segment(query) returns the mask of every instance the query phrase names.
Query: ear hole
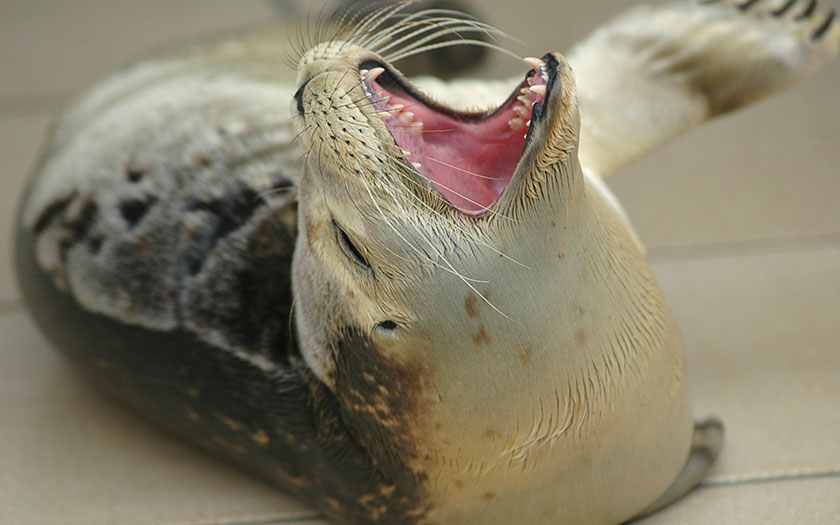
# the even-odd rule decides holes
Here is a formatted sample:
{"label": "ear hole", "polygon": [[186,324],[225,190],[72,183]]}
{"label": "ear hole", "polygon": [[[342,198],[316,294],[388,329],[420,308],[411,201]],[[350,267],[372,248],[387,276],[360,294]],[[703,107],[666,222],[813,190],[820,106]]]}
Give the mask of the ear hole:
{"label": "ear hole", "polygon": [[376,328],[391,332],[397,329],[398,325],[393,321],[389,320],[386,320],[376,325]]}

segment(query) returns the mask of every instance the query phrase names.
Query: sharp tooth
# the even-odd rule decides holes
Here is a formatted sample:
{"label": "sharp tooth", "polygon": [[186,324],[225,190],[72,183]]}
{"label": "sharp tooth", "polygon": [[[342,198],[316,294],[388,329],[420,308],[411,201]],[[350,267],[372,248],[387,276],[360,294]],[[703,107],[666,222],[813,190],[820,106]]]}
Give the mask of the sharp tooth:
{"label": "sharp tooth", "polygon": [[532,103],[532,99],[527,95],[521,95],[516,97],[516,99],[520,101],[523,105]]}
{"label": "sharp tooth", "polygon": [[533,92],[543,97],[546,95],[546,86],[544,85],[534,85],[536,86],[531,86],[529,89]]}
{"label": "sharp tooth", "polygon": [[411,124],[411,131],[415,133],[415,134],[422,135],[423,131],[423,122],[421,121],[416,121]]}
{"label": "sharp tooth", "polygon": [[509,127],[514,131],[518,131],[522,129],[524,126],[523,120],[519,118],[514,118],[508,121],[508,123]]}
{"label": "sharp tooth", "polygon": [[532,67],[535,71],[539,72],[543,68],[546,66],[545,62],[540,59],[532,57],[527,57],[523,59],[523,60]]}
{"label": "sharp tooth", "polygon": [[398,118],[400,122],[406,125],[407,125],[411,124],[414,120],[414,113],[409,111],[401,112]]}
{"label": "sharp tooth", "polygon": [[369,70],[365,69],[361,69],[360,71],[360,75],[362,79],[366,79],[367,75],[368,77]]}
{"label": "sharp tooth", "polygon": [[526,126],[530,127],[531,123],[531,122],[530,118],[525,124]]}
{"label": "sharp tooth", "polygon": [[381,111],[377,112],[378,116],[383,119],[388,119],[386,118],[392,117],[391,113],[390,113],[386,111]]}
{"label": "sharp tooth", "polygon": [[368,82],[372,82],[376,80],[385,70],[384,68],[380,67],[369,69],[366,79]]}
{"label": "sharp tooth", "polygon": [[411,163],[414,168],[419,171],[421,169],[422,165],[422,164],[415,162],[413,162]]}
{"label": "sharp tooth", "polygon": [[401,153],[402,153],[404,157],[407,157],[413,153],[413,152],[410,151],[406,149],[401,149]]}
{"label": "sharp tooth", "polygon": [[512,109],[515,114],[519,117],[523,117],[527,115],[529,111],[525,106],[517,104]]}
{"label": "sharp tooth", "polygon": [[405,107],[403,104],[392,104],[394,105],[389,105],[389,109],[394,110],[392,111],[399,112],[406,108]]}

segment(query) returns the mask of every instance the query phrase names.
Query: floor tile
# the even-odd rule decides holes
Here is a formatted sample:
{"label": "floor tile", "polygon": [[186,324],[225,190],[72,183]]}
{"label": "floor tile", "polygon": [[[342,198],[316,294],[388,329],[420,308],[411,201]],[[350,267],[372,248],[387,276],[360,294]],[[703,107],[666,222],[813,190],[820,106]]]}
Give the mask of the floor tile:
{"label": "floor tile", "polygon": [[79,0],[72,2],[56,2],[48,0],[0,0],[0,72],[0,102],[7,106],[11,97],[25,105],[62,100],[139,53],[172,41],[183,41],[209,32],[270,21],[276,14],[266,0],[180,0],[176,2],[139,2],[131,0]]}
{"label": "floor tile", "polygon": [[210,459],[151,427],[104,399],[78,377],[65,361],[52,351],[23,313],[0,315],[0,400],[0,465],[0,523],[124,524],[215,523],[301,519],[315,515],[280,492]]}
{"label": "floor tile", "polygon": [[840,131],[840,104],[831,103],[840,84],[840,61],[835,60],[828,68],[785,93],[717,121],[711,122],[631,165],[608,180],[646,245],[655,247],[757,238],[813,235],[840,231],[840,206],[836,203],[840,190],[840,149],[836,146]]}
{"label": "floor tile", "polygon": [[682,500],[652,516],[634,523],[638,525],[701,525],[731,523],[741,525],[782,525],[799,524],[827,525],[840,523],[840,476],[823,479],[813,479],[731,486],[704,487],[694,491]]}
{"label": "floor tile", "polygon": [[689,376],[697,416],[716,414],[725,422],[726,436],[723,453],[711,476],[711,480],[731,480],[805,472],[840,471],[840,441],[836,438],[840,423],[840,383],[836,378],[840,365],[840,246],[807,251],[704,258],[687,261],[657,263],[653,265],[681,328],[688,358]]}
{"label": "floor tile", "polygon": [[32,168],[51,117],[44,114],[24,117],[0,117],[0,248],[0,285],[0,301],[14,300],[19,296],[13,281],[11,244],[13,237],[13,218],[17,209],[19,197],[26,177]]}

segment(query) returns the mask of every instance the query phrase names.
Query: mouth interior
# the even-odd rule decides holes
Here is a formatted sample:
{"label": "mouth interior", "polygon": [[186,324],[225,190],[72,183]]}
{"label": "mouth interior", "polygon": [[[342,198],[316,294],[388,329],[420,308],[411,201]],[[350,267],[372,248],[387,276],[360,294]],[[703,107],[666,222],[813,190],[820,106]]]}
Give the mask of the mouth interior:
{"label": "mouth interior", "polygon": [[538,59],[526,59],[533,68],[505,103],[489,115],[471,115],[433,106],[414,95],[393,76],[380,67],[360,70],[365,91],[409,163],[442,194],[449,203],[467,215],[480,215],[487,212],[498,199],[511,180],[524,150],[534,115],[541,113],[545,103],[548,78],[545,63]]}

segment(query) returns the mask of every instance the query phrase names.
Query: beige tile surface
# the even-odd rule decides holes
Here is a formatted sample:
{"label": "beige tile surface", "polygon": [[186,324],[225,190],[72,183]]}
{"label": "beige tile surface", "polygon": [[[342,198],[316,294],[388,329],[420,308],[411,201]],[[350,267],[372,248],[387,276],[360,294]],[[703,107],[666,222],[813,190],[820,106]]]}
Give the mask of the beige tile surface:
{"label": "beige tile surface", "polygon": [[735,256],[708,256],[687,260],[655,263],[654,267],[676,316],[684,337],[694,404],[698,416],[717,414],[727,426],[724,452],[710,479],[714,481],[828,471],[840,472],[840,381],[836,380],[840,365],[840,246],[797,250],[799,251]]}
{"label": "beige tile surface", "polygon": [[747,485],[708,487],[699,489],[677,504],[643,520],[634,523],[638,525],[704,525],[728,523],[743,525],[778,525],[809,524],[830,525],[840,523],[840,477],[800,480]]}
{"label": "beige tile surface", "polygon": [[75,0],[71,2],[58,2],[50,0],[0,0],[0,85],[0,109],[9,110],[30,108],[44,103],[52,107],[140,52],[173,41],[181,41],[212,31],[269,21],[275,14],[266,0],[179,0],[171,2],[143,2],[132,0]]}
{"label": "beige tile surface", "polygon": [[19,296],[13,281],[12,268],[12,252],[5,247],[10,247],[13,236],[13,217],[16,211],[19,196],[25,179],[31,168],[43,136],[51,119],[48,114],[36,114],[31,116],[9,117],[0,117],[0,246],[4,248],[0,249],[0,302],[12,300]]}
{"label": "beige tile surface", "polygon": [[151,427],[103,398],[76,374],[35,331],[34,327],[23,313],[0,315],[0,364],[0,501],[0,524],[60,523],[64,524],[131,523],[163,524],[306,518],[314,514],[281,493],[199,453]]}
{"label": "beige tile surface", "polygon": [[840,231],[840,206],[837,201],[840,190],[840,109],[835,99],[840,87],[840,61],[835,60],[828,68],[785,93],[702,127],[629,166],[609,181],[647,245],[652,247],[761,238],[812,235]]}

